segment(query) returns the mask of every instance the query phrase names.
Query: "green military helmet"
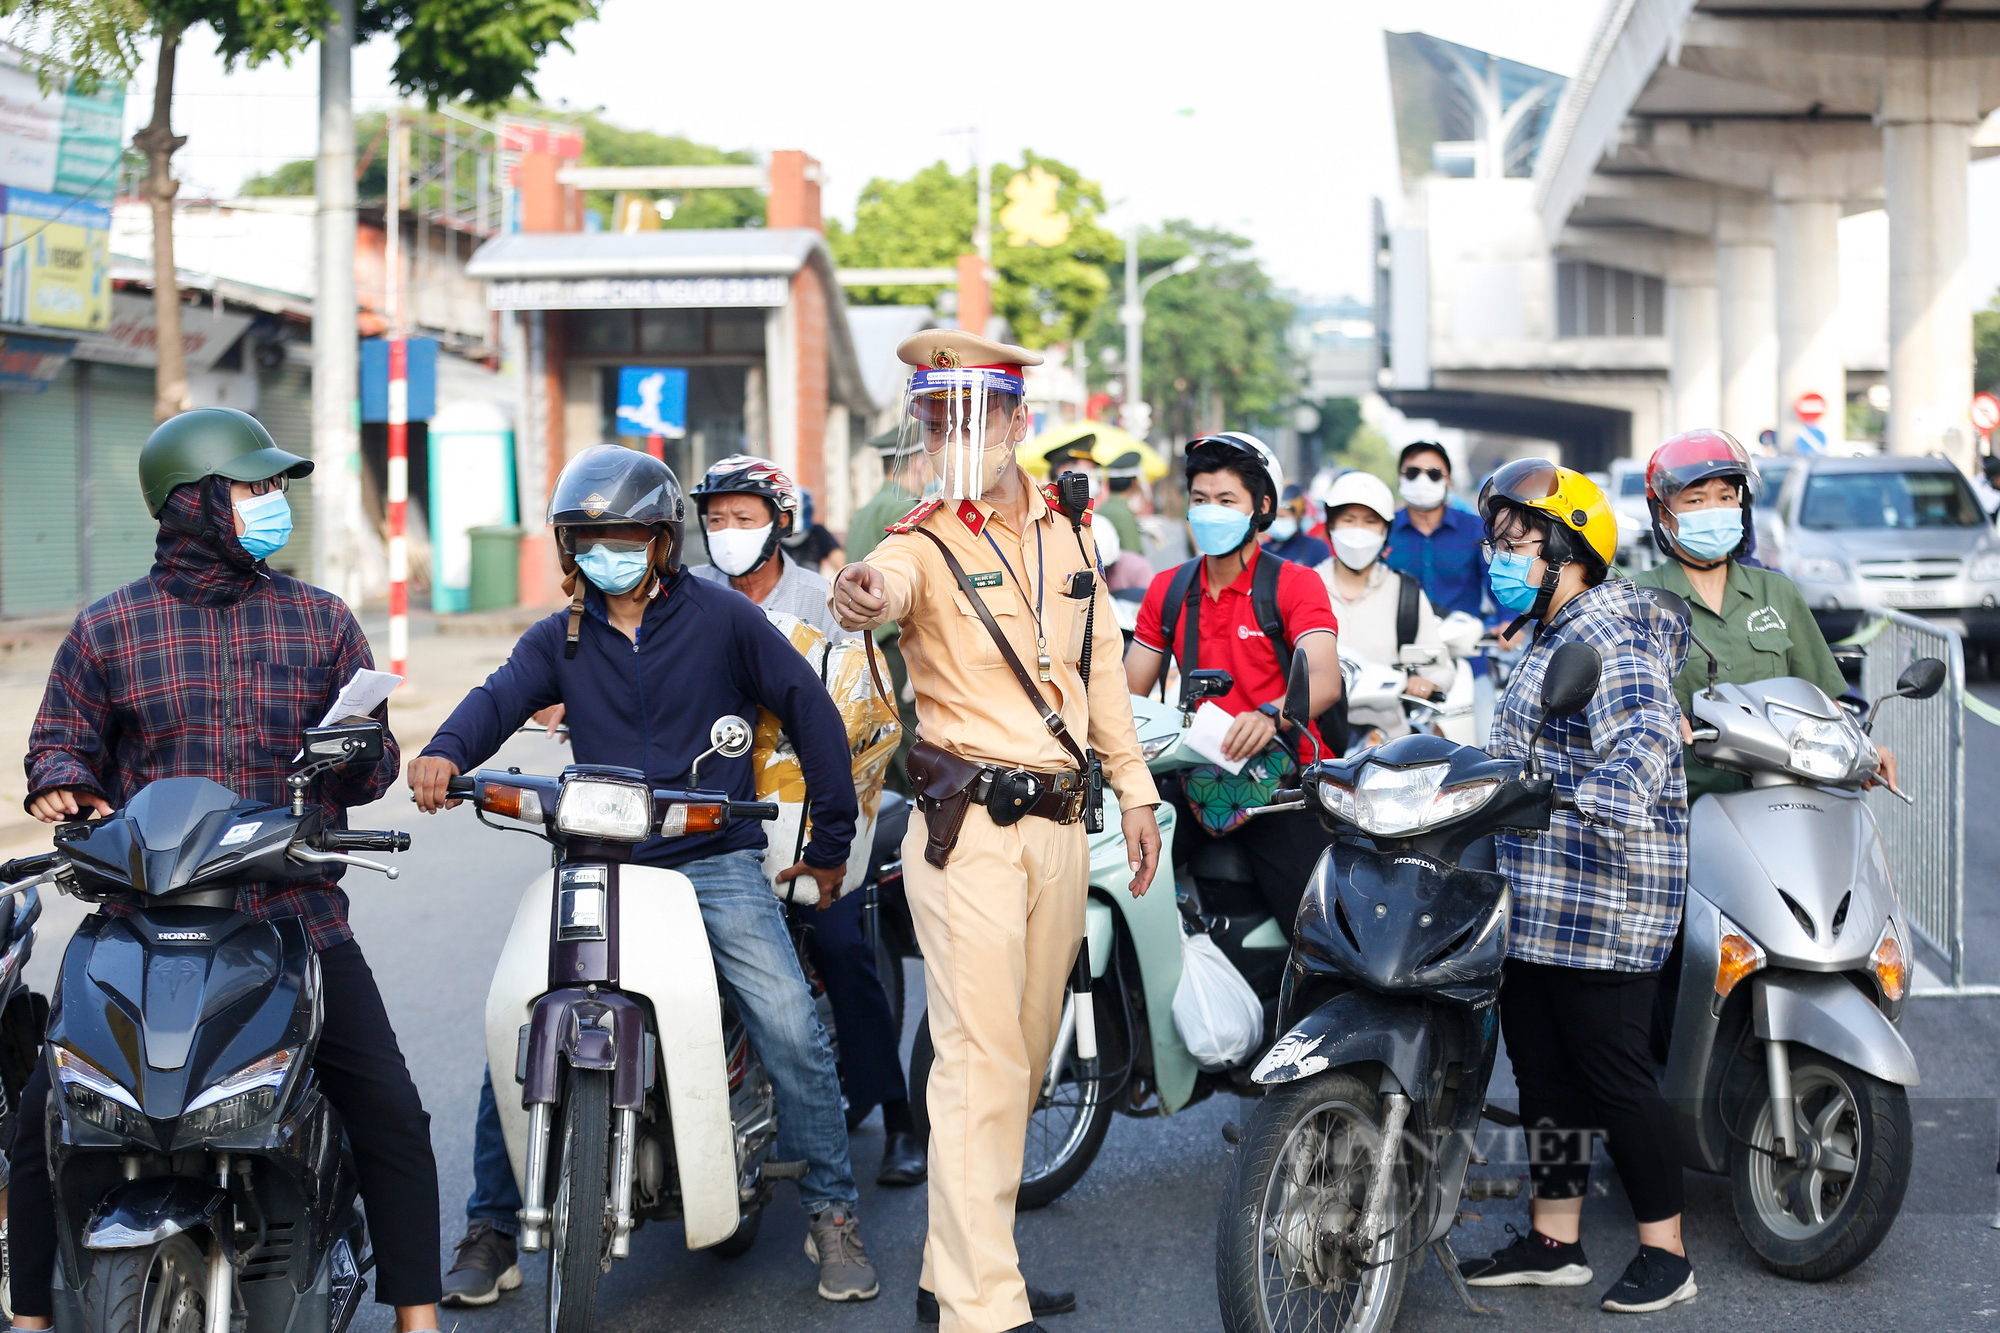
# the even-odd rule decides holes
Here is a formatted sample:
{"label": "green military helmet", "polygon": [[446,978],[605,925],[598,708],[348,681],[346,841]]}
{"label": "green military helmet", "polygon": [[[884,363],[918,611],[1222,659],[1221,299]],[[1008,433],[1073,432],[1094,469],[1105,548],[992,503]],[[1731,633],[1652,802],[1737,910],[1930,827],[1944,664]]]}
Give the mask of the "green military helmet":
{"label": "green military helmet", "polygon": [[213,475],[250,483],[281,475],[297,478],[311,474],[315,463],[279,448],[263,425],[253,417],[234,408],[198,408],[177,415],[158,425],[142,448],[139,465],[142,490],[150,513],[157,519],[174,488]]}

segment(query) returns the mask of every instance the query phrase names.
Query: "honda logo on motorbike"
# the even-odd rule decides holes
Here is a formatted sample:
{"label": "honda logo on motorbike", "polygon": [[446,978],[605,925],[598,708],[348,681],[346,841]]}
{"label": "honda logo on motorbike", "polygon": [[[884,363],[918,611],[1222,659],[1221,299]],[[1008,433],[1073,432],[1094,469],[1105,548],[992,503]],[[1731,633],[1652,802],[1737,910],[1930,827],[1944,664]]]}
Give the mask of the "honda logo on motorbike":
{"label": "honda logo on motorbike", "polygon": [[209,942],[210,938],[209,934],[204,931],[180,930],[182,931],[166,931],[158,932],[155,937],[158,941],[167,942]]}

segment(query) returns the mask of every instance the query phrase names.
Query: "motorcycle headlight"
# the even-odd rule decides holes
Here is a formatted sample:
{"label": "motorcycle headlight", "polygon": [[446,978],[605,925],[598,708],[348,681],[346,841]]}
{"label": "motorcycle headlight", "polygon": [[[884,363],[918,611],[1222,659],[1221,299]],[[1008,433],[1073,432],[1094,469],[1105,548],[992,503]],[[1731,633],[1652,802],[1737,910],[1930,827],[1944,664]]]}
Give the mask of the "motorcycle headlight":
{"label": "motorcycle headlight", "polygon": [[1861,749],[1855,729],[1846,720],[1817,718],[1774,703],[1767,706],[1767,715],[1774,727],[1786,734],[1789,753],[1788,766],[1800,775],[1827,781],[1841,781],[1851,776],[1860,757]]}
{"label": "motorcycle headlight", "polygon": [[266,1120],[276,1107],[279,1091],[299,1053],[299,1048],[289,1048],[262,1059],[201,1091],[187,1106],[179,1119],[175,1136],[178,1143],[231,1136],[247,1130]]}
{"label": "motorcycle headlight", "polygon": [[557,825],[561,831],[568,834],[631,842],[644,841],[650,829],[651,793],[647,788],[631,784],[594,779],[573,779],[563,784],[558,800]]}
{"label": "motorcycle headlight", "polygon": [[1329,812],[1371,834],[1390,836],[1414,832],[1478,808],[1498,790],[1498,781],[1488,780],[1442,788],[1449,764],[1436,764],[1399,769],[1368,763],[1354,789],[1323,778],[1318,791]]}
{"label": "motorcycle headlight", "polygon": [[1870,966],[1886,999],[1893,1003],[1903,999],[1908,989],[1908,964],[1895,929],[1893,918],[1886,923],[1870,957]]}
{"label": "motorcycle headlight", "polygon": [[1847,567],[1839,560],[1831,557],[1807,556],[1797,562],[1793,576],[1802,581],[1826,583],[1843,583],[1849,580]]}
{"label": "motorcycle headlight", "polygon": [[52,1045],[50,1049],[56,1076],[69,1109],[80,1119],[114,1135],[152,1141],[151,1123],[140,1109],[135,1096],[109,1075],[75,1053],[62,1046]]}

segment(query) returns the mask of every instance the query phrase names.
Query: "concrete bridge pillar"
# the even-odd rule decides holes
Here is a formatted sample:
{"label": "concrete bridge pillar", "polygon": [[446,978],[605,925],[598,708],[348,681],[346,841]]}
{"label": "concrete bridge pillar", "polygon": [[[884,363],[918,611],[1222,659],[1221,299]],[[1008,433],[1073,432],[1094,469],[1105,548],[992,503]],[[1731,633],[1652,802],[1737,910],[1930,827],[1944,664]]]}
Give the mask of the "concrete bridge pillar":
{"label": "concrete bridge pillar", "polygon": [[[1665,321],[1669,344],[1669,432],[1677,433],[1698,427],[1712,427],[1720,421],[1721,356],[1719,339],[1717,274],[1714,248],[1705,242],[1688,240],[1676,247],[1668,266]],[[1642,449],[1651,449],[1647,441],[1636,441]]]}
{"label": "concrete bridge pillar", "polygon": [[1801,395],[1816,393],[1824,397],[1828,409],[1818,423],[1830,449],[1844,440],[1846,385],[1840,333],[1838,223],[1842,214],[1842,202],[1831,199],[1779,199],[1773,206],[1778,375],[1777,380],[1779,447],[1783,453],[1796,450],[1800,423],[1793,410]]}
{"label": "concrete bridge pillar", "polygon": [[1723,427],[1748,447],[1754,447],[1760,432],[1778,427],[1778,348],[1776,306],[1776,258],[1769,201],[1757,200],[1740,202],[1724,201],[1717,212],[1716,249],[1719,334],[1720,421]]}

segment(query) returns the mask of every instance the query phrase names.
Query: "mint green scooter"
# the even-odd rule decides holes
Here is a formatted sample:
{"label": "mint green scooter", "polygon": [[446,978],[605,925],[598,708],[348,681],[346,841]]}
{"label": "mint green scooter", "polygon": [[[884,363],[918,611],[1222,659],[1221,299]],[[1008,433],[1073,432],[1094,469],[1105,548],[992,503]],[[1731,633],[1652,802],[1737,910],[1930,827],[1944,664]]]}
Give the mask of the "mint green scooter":
{"label": "mint green scooter", "polygon": [[[1127,889],[1131,876],[1116,798],[1107,788],[1103,831],[1090,838],[1090,879],[1085,928],[1091,984],[1080,1007],[1074,990],[1067,1001],[1039,1104],[1029,1123],[1018,1209],[1040,1208],[1060,1197],[1085,1175],[1104,1141],[1114,1111],[1136,1117],[1169,1116],[1219,1090],[1258,1095],[1249,1072],[1270,1043],[1276,996],[1288,948],[1284,932],[1265,908],[1239,849],[1197,830],[1179,830],[1173,805],[1160,805],[1161,871],[1147,895],[1134,899]],[[1266,1003],[1264,1039],[1236,1067],[1204,1071],[1189,1053],[1172,1018],[1172,1002],[1181,978],[1182,934],[1204,928]],[[1180,707],[1135,695],[1131,701],[1142,752],[1156,777],[1209,762],[1182,743],[1186,719]],[[919,1028],[909,1070],[911,1097],[921,1133],[929,1133],[923,1101],[933,1054],[926,1023]],[[1230,689],[1227,672],[1199,672],[1212,679],[1195,682],[1188,708]]]}

